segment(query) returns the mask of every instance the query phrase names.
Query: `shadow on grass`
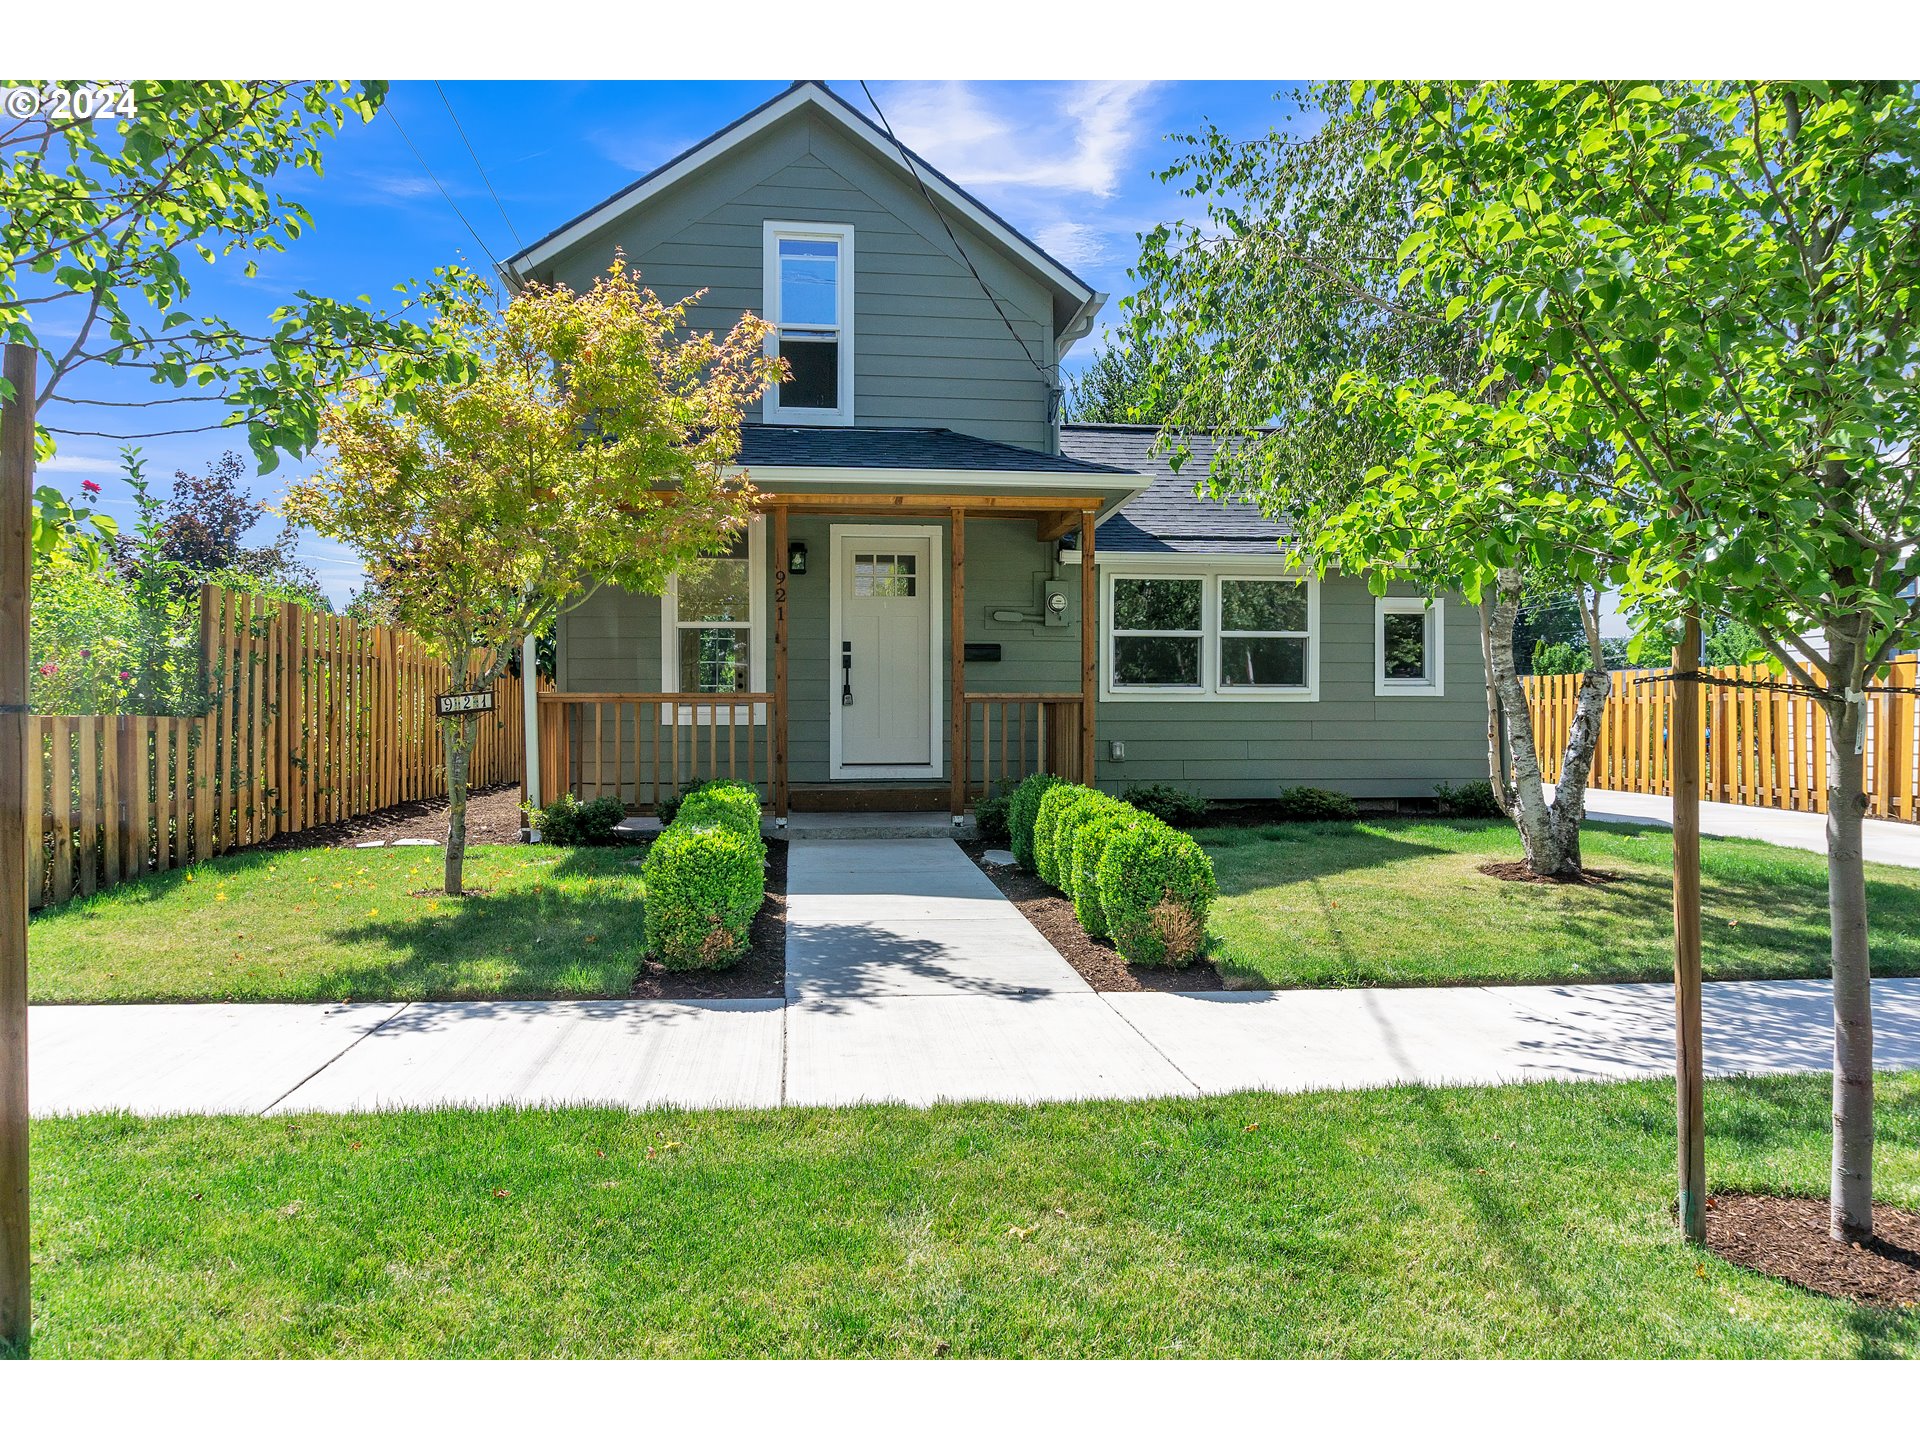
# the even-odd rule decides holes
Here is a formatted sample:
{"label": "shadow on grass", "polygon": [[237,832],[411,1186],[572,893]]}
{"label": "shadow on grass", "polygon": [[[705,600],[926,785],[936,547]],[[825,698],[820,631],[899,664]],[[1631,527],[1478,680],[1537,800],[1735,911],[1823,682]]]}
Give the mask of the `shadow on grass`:
{"label": "shadow on grass", "polygon": [[[1229,871],[1219,887],[1223,896],[1249,893],[1288,884],[1317,881],[1346,871],[1371,869],[1424,856],[1453,853],[1444,847],[1414,842],[1369,830],[1360,822],[1298,822],[1243,828],[1220,828],[1194,831],[1195,838],[1216,861],[1216,868]],[[1264,853],[1265,865],[1240,876],[1240,864],[1254,859],[1248,852]]]}

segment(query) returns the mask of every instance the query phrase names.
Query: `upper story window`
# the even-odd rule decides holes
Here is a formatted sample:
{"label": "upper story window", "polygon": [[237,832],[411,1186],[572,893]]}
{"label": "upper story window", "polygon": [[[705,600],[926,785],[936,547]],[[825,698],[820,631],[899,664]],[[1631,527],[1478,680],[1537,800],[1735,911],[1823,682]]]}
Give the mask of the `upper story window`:
{"label": "upper story window", "polygon": [[1443,609],[1444,601],[1437,599],[1430,603],[1419,597],[1383,597],[1376,599],[1376,696],[1438,696],[1443,694]]}
{"label": "upper story window", "polygon": [[765,310],[772,329],[768,346],[788,363],[790,377],[768,394],[764,412],[769,423],[852,424],[854,411],[852,391],[853,235],[852,226],[768,222],[765,227]]}

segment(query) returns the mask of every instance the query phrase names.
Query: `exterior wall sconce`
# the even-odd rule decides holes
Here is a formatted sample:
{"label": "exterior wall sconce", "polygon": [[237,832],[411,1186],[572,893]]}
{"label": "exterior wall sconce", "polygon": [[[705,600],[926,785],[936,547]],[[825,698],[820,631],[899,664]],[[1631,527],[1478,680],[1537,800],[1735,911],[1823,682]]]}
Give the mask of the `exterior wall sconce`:
{"label": "exterior wall sconce", "polygon": [[806,574],[807,564],[807,545],[803,542],[795,541],[788,545],[787,570],[790,575]]}

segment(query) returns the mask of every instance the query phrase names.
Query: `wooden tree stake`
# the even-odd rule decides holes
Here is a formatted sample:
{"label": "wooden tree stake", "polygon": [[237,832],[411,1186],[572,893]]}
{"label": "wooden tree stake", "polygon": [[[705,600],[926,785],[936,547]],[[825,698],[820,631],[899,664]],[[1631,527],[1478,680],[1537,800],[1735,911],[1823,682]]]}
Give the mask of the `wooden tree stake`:
{"label": "wooden tree stake", "polygon": [[1700,628],[1697,617],[1688,616],[1681,645],[1673,652],[1674,692],[1672,709],[1674,969],[1676,1021],[1676,1079],[1678,1218],[1688,1242],[1704,1245],[1706,1187],[1704,1149],[1700,854],[1701,747],[1698,725],[1702,698],[1699,680]]}

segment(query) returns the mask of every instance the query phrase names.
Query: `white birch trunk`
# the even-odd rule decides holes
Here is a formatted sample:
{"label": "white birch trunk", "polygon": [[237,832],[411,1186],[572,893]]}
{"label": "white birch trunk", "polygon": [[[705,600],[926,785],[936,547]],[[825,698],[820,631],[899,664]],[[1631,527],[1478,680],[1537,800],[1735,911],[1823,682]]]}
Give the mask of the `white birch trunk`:
{"label": "white birch trunk", "polygon": [[[1829,726],[1827,841],[1834,1023],[1830,1229],[1835,1240],[1851,1240],[1872,1234],[1873,1108],[1874,1090],[1870,960],[1863,853],[1863,820],[1866,809],[1863,743],[1867,712],[1863,699],[1841,699],[1827,705]],[[1829,629],[1829,683],[1859,694],[1869,672],[1857,641]]]}

